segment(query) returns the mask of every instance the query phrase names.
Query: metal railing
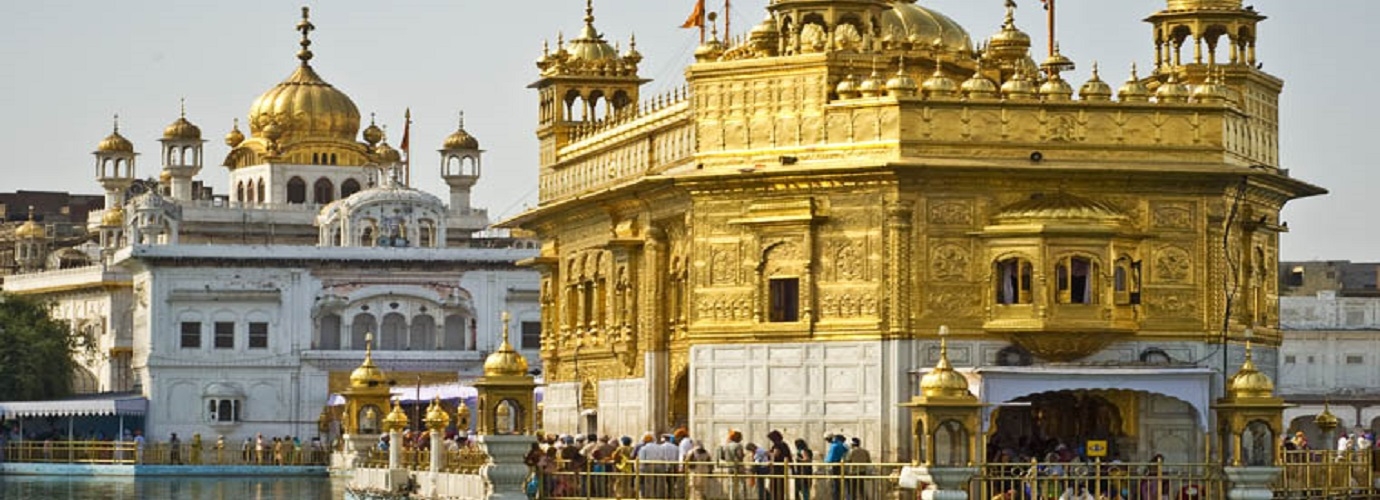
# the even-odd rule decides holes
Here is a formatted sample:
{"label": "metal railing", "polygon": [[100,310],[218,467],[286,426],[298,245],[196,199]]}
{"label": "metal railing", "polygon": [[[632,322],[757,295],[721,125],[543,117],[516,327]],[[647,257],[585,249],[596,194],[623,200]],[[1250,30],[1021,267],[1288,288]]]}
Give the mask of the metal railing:
{"label": "metal railing", "polygon": [[225,466],[255,465],[264,466],[291,466],[324,465],[328,464],[329,452],[323,447],[314,447],[309,444],[300,446],[287,442],[275,447],[267,442],[261,451],[255,447],[244,449],[242,445],[217,448],[214,443],[200,445],[181,443],[175,446],[168,443],[150,443],[140,446],[132,441],[25,441],[6,443],[1,461],[19,463],[42,463],[132,465],[192,465]]}
{"label": "metal railing", "polygon": [[983,466],[980,474],[971,484],[970,498],[1051,499],[1073,498],[1116,499],[1148,499],[1213,500],[1226,498],[1226,482],[1218,466],[1210,464],[1169,464],[1161,462],[1122,463],[1095,461],[1089,462],[1036,462],[988,463]]}
{"label": "metal railing", "polygon": [[536,468],[528,478],[527,491],[529,496],[554,499],[566,498],[675,499],[784,500],[796,497],[827,500],[876,500],[896,498],[914,498],[914,491],[900,490],[898,484],[900,469],[908,464],[854,463],[766,464],[718,462],[661,462],[655,461],[587,462],[581,467],[572,467],[571,463],[558,460]]}
{"label": "metal railing", "polygon": [[[473,474],[478,472],[482,467],[490,462],[490,458],[480,447],[466,446],[456,450],[448,450],[442,454],[442,460],[438,467],[441,472],[463,474]],[[431,452],[429,449],[410,448],[400,451],[400,468],[416,471],[430,471]],[[389,452],[385,450],[374,449],[368,452],[362,468],[382,469],[389,467]]]}
{"label": "metal railing", "polygon": [[1380,497],[1374,487],[1376,478],[1376,463],[1374,455],[1380,450],[1365,450],[1334,451],[1326,450],[1301,450],[1281,452],[1283,472],[1274,484],[1275,498],[1301,499],[1308,498],[1336,498],[1375,499]]}

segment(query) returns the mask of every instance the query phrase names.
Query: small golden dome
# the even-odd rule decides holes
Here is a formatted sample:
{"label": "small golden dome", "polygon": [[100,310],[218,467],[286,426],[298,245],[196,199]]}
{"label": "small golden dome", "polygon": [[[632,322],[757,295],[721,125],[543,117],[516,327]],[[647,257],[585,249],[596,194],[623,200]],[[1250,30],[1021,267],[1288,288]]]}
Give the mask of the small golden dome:
{"label": "small golden dome", "polygon": [[885,87],[888,93],[892,96],[897,97],[914,96],[919,87],[913,78],[906,73],[904,67],[904,61],[902,60],[901,65],[895,75],[886,82]]}
{"label": "small golden dome", "polygon": [[769,13],[764,20],[758,24],[750,31],[749,36],[750,43],[758,52],[766,54],[774,54],[777,48],[777,44],[779,37],[774,19]]}
{"label": "small golden dome", "polygon": [[718,60],[722,55],[724,51],[724,45],[717,39],[716,35],[697,47],[694,53],[695,59],[699,62],[712,62]]}
{"label": "small golden dome", "polygon": [[1156,101],[1162,103],[1179,103],[1186,102],[1191,94],[1187,85],[1180,83],[1175,75],[1171,73],[1167,81],[1161,84],[1155,92]]}
{"label": "small golden dome", "polygon": [[1340,421],[1330,410],[1330,402],[1326,401],[1322,412],[1314,418],[1314,422],[1317,427],[1325,432],[1329,432],[1340,425]]}
{"label": "small golden dome", "polygon": [[444,410],[440,401],[439,395],[436,395],[427,410],[424,420],[426,427],[430,430],[442,430],[450,423],[450,417]]}
{"label": "small golden dome", "polygon": [[1109,101],[1112,95],[1112,89],[1107,83],[1100,79],[1098,65],[1095,61],[1093,64],[1091,77],[1080,89],[1079,94],[1082,99],[1086,101]]}
{"label": "small golden dome", "polygon": [[922,395],[928,398],[969,398],[973,397],[969,390],[968,380],[962,375],[954,371],[947,356],[947,345],[946,341],[947,327],[941,327],[940,333],[941,337],[941,345],[940,358],[934,369],[924,375],[921,380],[920,387]]}
{"label": "small golden dome", "polygon": [[402,161],[402,156],[400,152],[389,145],[386,141],[377,146],[375,152],[377,159],[380,163],[398,163]]}
{"label": "small golden dome", "polygon": [[586,14],[584,18],[585,24],[579,37],[570,40],[568,49],[569,61],[595,62],[600,61],[616,61],[620,58],[617,50],[607,42],[594,26],[594,19],[592,1],[586,1]]}
{"label": "small golden dome", "polygon": [[502,332],[503,338],[500,348],[486,358],[484,365],[484,373],[486,377],[504,377],[527,376],[528,364],[525,358],[512,347],[508,340],[508,316],[506,311],[503,316],[503,325]]}
{"label": "small golden dome", "polygon": [[858,84],[856,77],[850,74],[845,76],[836,86],[836,92],[840,99],[854,99],[859,97]]}
{"label": "small golden dome", "polygon": [[97,147],[98,152],[134,153],[134,148],[133,143],[119,133],[117,125],[113,132],[99,143]]}
{"label": "small golden dome", "polygon": [[366,335],[366,355],[360,366],[353,370],[350,376],[350,386],[357,389],[386,387],[387,381],[382,371],[374,363],[372,359],[372,333]]}
{"label": "small golden dome", "polygon": [[1121,87],[1118,91],[1119,100],[1123,102],[1145,102],[1149,100],[1150,92],[1144,83],[1142,83],[1137,73],[1136,65],[1132,63],[1131,73],[1128,79]]}
{"label": "small golden dome", "polygon": [[464,129],[464,115],[461,111],[457,130],[445,138],[442,149],[450,150],[461,149],[475,150],[480,148],[478,140]]}
{"label": "small golden dome", "polygon": [[990,79],[984,76],[982,72],[981,62],[979,60],[978,65],[973,74],[970,78],[962,83],[961,90],[965,96],[971,99],[990,99],[995,98],[999,89],[995,83]]}
{"label": "small golden dome", "polygon": [[121,205],[118,205],[106,210],[102,216],[102,226],[111,227],[116,227],[123,226],[124,222],[124,211]]}
{"label": "small golden dome", "polygon": [[238,147],[245,139],[244,135],[238,128],[238,119],[234,119],[234,124],[231,131],[226,134],[225,139],[225,143],[232,148]]}
{"label": "small golden dome", "polygon": [[1210,69],[1202,84],[1194,87],[1192,94],[1192,101],[1202,103],[1220,103],[1226,101],[1229,96],[1229,90],[1226,86],[1222,84],[1216,73]]}
{"label": "small golden dome", "polygon": [[46,237],[46,232],[43,227],[37,224],[33,218],[33,214],[31,209],[29,219],[15,230],[14,234],[16,239],[40,239]]}
{"label": "small golden dome", "polygon": [[857,88],[862,97],[877,97],[881,95],[884,90],[884,82],[876,70],[874,69],[871,75],[860,83]]}
{"label": "small golden dome", "polygon": [[396,399],[393,403],[391,411],[385,416],[382,422],[385,430],[392,431],[398,431],[405,430],[408,426],[408,418],[406,414],[401,408],[399,403]]}
{"label": "small golden dome", "polygon": [[932,98],[949,98],[956,97],[960,86],[952,79],[943,73],[942,67],[942,63],[936,62],[936,71],[922,83],[922,88],[927,97]]}
{"label": "small golden dome", "polygon": [[1035,85],[1029,80],[1025,73],[1019,72],[1001,86],[1001,91],[1004,97],[1011,100],[1029,100],[1034,99],[1037,89]]}
{"label": "small golden dome", "polygon": [[160,172],[159,179],[160,183],[164,184],[168,184],[172,179],[172,175],[171,171],[165,170]]}
{"label": "small golden dome", "polygon": [[1039,94],[1045,99],[1051,101],[1066,101],[1071,99],[1074,91],[1071,85],[1064,80],[1061,76],[1056,73],[1039,87]]}
{"label": "small golden dome", "polygon": [[379,143],[384,138],[384,133],[382,129],[376,125],[371,113],[371,124],[362,132],[362,136],[366,143],[373,146]]}
{"label": "small golden dome", "polygon": [[179,118],[166,127],[163,133],[163,140],[200,141],[202,137],[200,128],[195,125],[185,118],[185,103],[181,109]]}
{"label": "small golden dome", "polygon": [[1227,388],[1228,393],[1234,398],[1269,398],[1274,396],[1274,384],[1268,376],[1258,370],[1253,362],[1250,346],[1248,342],[1246,349],[1245,361],[1237,373],[1230,378]]}

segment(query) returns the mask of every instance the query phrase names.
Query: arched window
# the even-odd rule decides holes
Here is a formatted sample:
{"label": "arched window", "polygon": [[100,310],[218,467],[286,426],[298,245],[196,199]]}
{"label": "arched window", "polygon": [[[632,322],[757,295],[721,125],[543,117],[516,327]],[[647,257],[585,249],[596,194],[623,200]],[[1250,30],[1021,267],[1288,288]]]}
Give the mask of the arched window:
{"label": "arched window", "polygon": [[377,330],[377,324],[374,317],[370,314],[366,313],[359,313],[353,318],[351,328],[351,342],[350,349],[355,350],[361,350],[365,349],[366,343],[366,335]]}
{"label": "arched window", "polygon": [[238,182],[236,189],[236,200],[243,203],[246,199],[245,187],[243,182]]}
{"label": "arched window", "polygon": [[1059,260],[1055,265],[1056,287],[1056,299],[1058,303],[1069,304],[1092,304],[1097,302],[1097,264],[1090,259],[1082,256],[1070,256]]}
{"label": "arched window", "polygon": [[260,178],[257,182],[256,193],[256,200],[260,203],[266,202],[265,187],[264,180]]}
{"label": "arched window", "polygon": [[360,183],[352,178],[344,181],[341,185],[341,197],[343,198],[348,197],[360,191],[361,189]]}
{"label": "arched window", "polygon": [[405,317],[401,314],[397,313],[390,313],[384,316],[381,326],[381,337],[379,349],[384,350],[399,350],[403,349],[406,339],[406,330],[407,326]]}
{"label": "arched window", "polygon": [[1018,304],[1030,304],[1032,300],[1031,288],[1032,274],[1032,267],[1029,261],[1018,257],[1014,257],[998,261],[996,272],[997,279],[996,288],[996,303],[1005,305]]}
{"label": "arched window", "polygon": [[304,180],[299,177],[294,176],[287,182],[287,202],[290,204],[301,204],[306,202],[306,185]]}
{"label": "arched window", "polygon": [[341,347],[341,317],[336,314],[326,314],[321,317],[319,324],[319,338],[316,349],[323,350],[339,350]]}
{"label": "arched window", "polygon": [[448,315],[445,319],[445,329],[444,336],[442,340],[442,349],[447,350],[460,350],[465,349],[465,331],[467,323],[464,317],[457,315]]}
{"label": "arched window", "polygon": [[321,204],[327,204],[334,200],[334,184],[328,179],[323,177],[317,180],[314,185],[314,203]]}
{"label": "arched window", "polygon": [[430,248],[436,246],[434,224],[430,221],[424,220],[419,222],[419,246],[423,248]]}
{"label": "arched window", "polygon": [[427,351],[436,349],[435,322],[431,316],[421,315],[413,318],[410,328],[410,333],[408,341],[408,349],[416,351],[421,350]]}

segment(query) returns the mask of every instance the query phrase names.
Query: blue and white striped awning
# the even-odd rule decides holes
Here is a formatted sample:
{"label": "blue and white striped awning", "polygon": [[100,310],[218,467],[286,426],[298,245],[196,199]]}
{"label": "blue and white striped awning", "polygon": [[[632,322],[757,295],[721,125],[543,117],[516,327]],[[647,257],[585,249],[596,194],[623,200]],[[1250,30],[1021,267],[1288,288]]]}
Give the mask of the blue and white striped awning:
{"label": "blue and white striped awning", "polygon": [[148,410],[148,398],[126,394],[113,394],[87,398],[46,401],[12,401],[0,402],[0,418],[5,419],[40,417],[103,416],[125,415],[130,416],[143,416]]}

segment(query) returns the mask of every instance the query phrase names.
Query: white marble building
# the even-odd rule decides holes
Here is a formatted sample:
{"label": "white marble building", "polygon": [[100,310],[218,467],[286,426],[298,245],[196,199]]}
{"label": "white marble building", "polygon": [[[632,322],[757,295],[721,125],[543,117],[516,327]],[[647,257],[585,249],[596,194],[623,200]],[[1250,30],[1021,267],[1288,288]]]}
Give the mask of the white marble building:
{"label": "white marble building", "polygon": [[[536,255],[536,242],[489,231],[487,211],[469,206],[470,191],[481,178],[482,149],[462,125],[441,144],[439,170],[450,189],[447,200],[406,186],[409,160],[372,123],[360,133],[360,114],[350,98],[324,81],[309,64],[311,52],[303,50],[297,70],[250,106],[248,138],[236,127],[226,137],[230,195],[215,195],[197,179],[206,155],[200,129],[182,115],[167,127],[159,143],[160,181],[139,181],[134,144],[116,130],[94,152],[97,180],[106,191],[106,210],[91,213],[88,243],[72,248],[51,249],[47,232],[31,221],[17,235],[15,256],[21,272],[4,280],[5,291],[51,298],[57,314],[99,344],[77,379],[80,392],[136,391],[149,399],[145,433],[161,440],[172,432],[242,439],[253,434],[315,436],[323,405],[364,357],[366,333],[374,333],[374,360],[401,385],[452,380],[481,367],[486,354],[500,345],[501,311],[512,312],[512,341],[536,368],[540,332],[537,273],[516,267],[515,262]],[[303,48],[312,26],[303,14]]]}

